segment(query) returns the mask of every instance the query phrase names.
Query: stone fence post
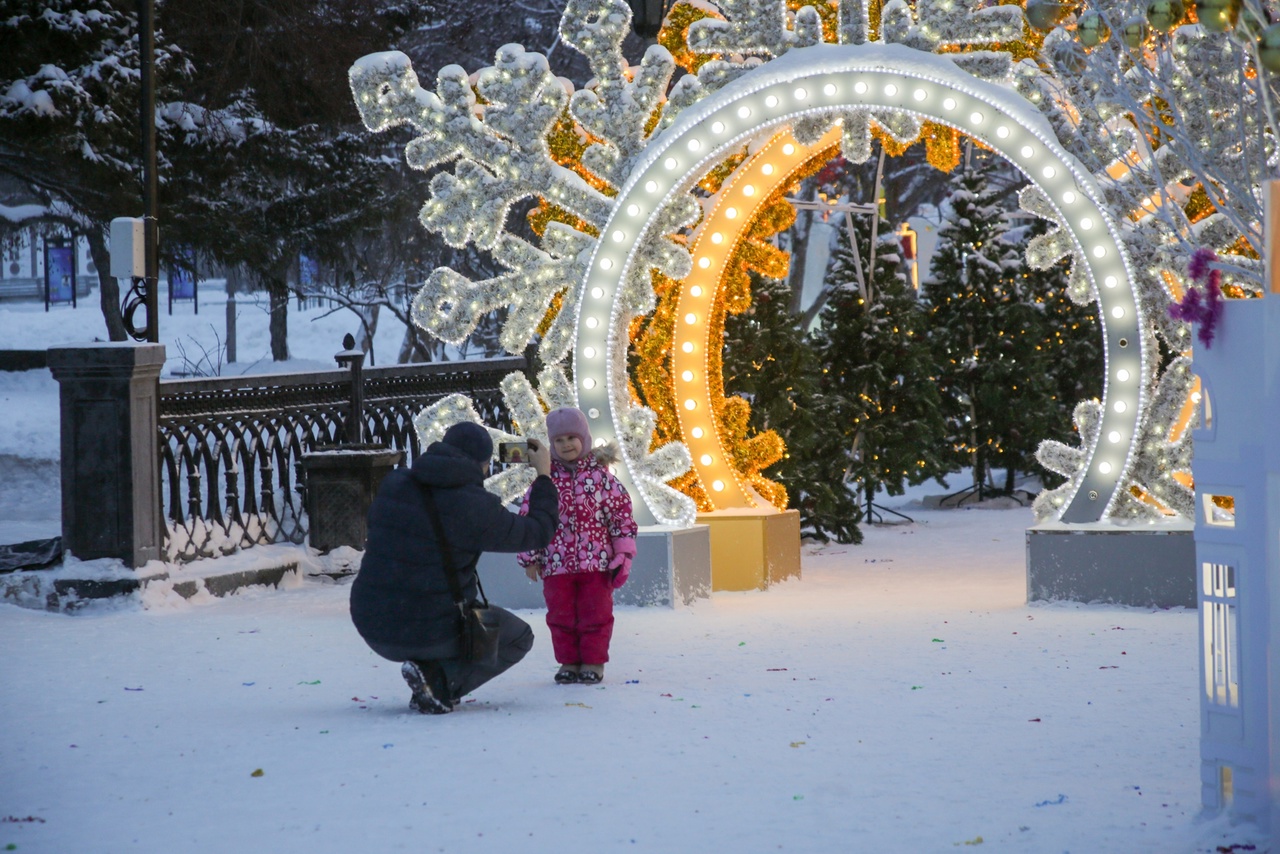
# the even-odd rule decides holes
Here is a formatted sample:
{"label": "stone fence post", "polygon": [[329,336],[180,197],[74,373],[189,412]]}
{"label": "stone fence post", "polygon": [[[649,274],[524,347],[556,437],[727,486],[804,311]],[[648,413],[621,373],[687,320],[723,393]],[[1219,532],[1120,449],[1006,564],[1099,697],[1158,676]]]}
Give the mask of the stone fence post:
{"label": "stone fence post", "polygon": [[63,548],[79,559],[118,558],[135,569],[150,560],[162,559],[163,527],[157,428],[160,373],[165,360],[165,348],[160,344],[101,343],[48,349],[48,366],[60,386],[62,530]]}

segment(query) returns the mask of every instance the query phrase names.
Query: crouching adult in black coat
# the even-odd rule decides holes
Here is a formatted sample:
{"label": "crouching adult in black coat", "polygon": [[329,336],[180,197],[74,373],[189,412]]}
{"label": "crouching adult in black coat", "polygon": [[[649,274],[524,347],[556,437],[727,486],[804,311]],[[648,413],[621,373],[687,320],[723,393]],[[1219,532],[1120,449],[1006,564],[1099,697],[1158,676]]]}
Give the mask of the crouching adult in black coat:
{"label": "crouching adult in black coat", "polygon": [[537,472],[526,517],[509,511],[483,485],[494,447],[486,429],[472,422],[450,426],[441,441],[434,443],[407,468],[387,474],[371,506],[368,519],[368,538],[362,564],[351,590],[350,609],[355,627],[374,652],[390,660],[402,662],[402,674],[412,690],[411,707],[426,714],[449,713],[460,698],[520,661],[530,649],[534,638],[529,625],[512,613],[499,608],[499,650],[496,665],[461,661],[459,643],[461,617],[450,590],[439,543],[423,496],[430,489],[451,554],[465,600],[477,598],[476,562],[483,551],[519,553],[547,546],[558,524],[558,492],[549,476],[550,450],[530,441],[530,460]]}

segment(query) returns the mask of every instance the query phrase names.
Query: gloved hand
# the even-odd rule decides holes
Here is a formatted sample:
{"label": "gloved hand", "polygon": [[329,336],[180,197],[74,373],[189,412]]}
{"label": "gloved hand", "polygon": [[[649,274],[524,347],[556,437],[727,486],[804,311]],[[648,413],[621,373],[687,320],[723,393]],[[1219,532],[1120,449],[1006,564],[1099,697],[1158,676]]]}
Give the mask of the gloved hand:
{"label": "gloved hand", "polygon": [[614,588],[620,588],[627,580],[629,576],[632,559],[630,555],[620,553],[615,555],[607,568],[612,572],[612,583]]}
{"label": "gloved hand", "polygon": [[533,563],[528,565],[525,569],[527,577],[532,581],[536,581],[540,580],[543,567],[541,564]]}
{"label": "gloved hand", "polygon": [[636,553],[636,545],[633,538],[618,538],[613,540],[612,545],[614,555],[607,568],[613,573],[613,586],[616,590],[625,584],[629,576],[632,560]]}

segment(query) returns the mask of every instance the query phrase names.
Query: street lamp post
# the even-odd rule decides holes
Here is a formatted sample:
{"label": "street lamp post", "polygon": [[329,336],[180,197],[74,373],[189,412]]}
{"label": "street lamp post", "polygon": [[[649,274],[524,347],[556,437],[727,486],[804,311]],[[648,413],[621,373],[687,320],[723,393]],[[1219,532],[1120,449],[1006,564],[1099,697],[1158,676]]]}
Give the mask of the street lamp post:
{"label": "street lamp post", "polygon": [[[126,329],[135,340],[158,343],[158,186],[156,163],[154,40],[155,33],[154,0],[138,0],[140,83],[140,111],[143,166],[143,195],[144,213],[143,222],[144,268],[142,277],[134,279],[122,313]],[[145,324],[134,323],[134,315],[140,307],[145,311]]]}

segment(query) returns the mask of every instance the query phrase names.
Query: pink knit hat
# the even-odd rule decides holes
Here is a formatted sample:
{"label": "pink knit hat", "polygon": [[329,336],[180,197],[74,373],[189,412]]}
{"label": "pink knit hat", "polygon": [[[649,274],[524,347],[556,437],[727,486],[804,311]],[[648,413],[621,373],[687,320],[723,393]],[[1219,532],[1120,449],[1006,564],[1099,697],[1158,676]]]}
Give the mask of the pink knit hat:
{"label": "pink knit hat", "polygon": [[563,463],[556,450],[554,441],[557,436],[570,435],[578,437],[582,441],[583,454],[589,453],[592,446],[592,439],[585,414],[578,409],[571,407],[565,407],[550,411],[546,416],[547,435],[550,442],[550,451],[553,457]]}

